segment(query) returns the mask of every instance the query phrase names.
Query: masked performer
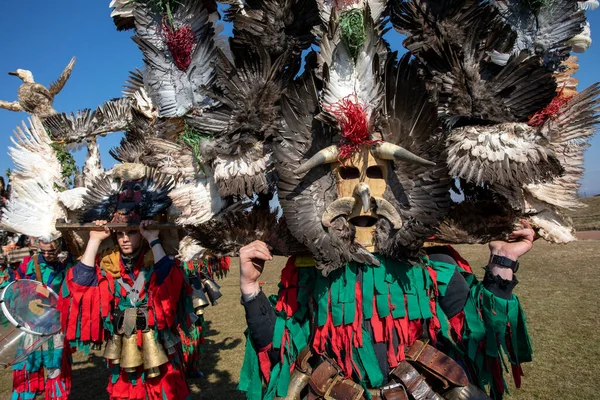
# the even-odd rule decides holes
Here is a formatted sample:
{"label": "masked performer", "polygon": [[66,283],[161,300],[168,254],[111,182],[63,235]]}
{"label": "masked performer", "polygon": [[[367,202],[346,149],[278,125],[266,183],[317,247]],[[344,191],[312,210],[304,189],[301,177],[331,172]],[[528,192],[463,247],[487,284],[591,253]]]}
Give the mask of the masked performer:
{"label": "masked performer", "polygon": [[[94,185],[107,188],[105,193],[90,191],[85,199],[89,208],[83,213],[83,220],[94,219],[99,226],[109,220],[115,222],[139,223],[139,230],[123,230],[115,233],[116,248],[98,254],[101,243],[112,235],[109,230],[92,231],[83,258],[67,276],[67,290],[63,294],[63,323],[68,341],[85,347],[88,343],[101,341],[106,331],[108,341],[104,355],[108,361],[110,376],[107,390],[111,399],[187,399],[189,394],[182,367],[181,350],[177,329],[183,326],[185,330],[190,324],[191,301],[188,297],[190,290],[185,282],[183,272],[165,252],[157,230],[148,230],[149,218],[159,216],[170,204],[167,194],[172,186],[170,178],[149,172],[144,177],[112,186]],[[106,202],[96,202],[105,195]]]}
{"label": "masked performer", "polygon": [[[69,349],[64,347],[64,337],[63,332],[55,335],[32,353],[23,361],[13,365],[13,400],[20,399],[33,399],[36,395],[44,393],[46,399],[68,399],[71,386],[71,358]],[[39,253],[27,258],[20,267],[17,279],[31,279],[40,281],[56,293],[60,292],[66,276],[73,264],[72,257],[67,253],[61,251],[61,238],[53,241],[38,241]]]}

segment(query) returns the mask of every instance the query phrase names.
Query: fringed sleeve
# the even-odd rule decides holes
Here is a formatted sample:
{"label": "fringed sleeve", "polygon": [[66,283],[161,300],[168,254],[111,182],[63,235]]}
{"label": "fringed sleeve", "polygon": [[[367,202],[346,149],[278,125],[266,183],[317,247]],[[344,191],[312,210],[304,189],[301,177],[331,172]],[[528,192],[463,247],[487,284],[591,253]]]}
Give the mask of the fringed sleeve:
{"label": "fringed sleeve", "polygon": [[98,342],[103,340],[103,330],[101,316],[104,307],[110,304],[110,293],[107,289],[106,279],[93,268],[79,263],[75,267],[68,270],[59,301],[59,305],[61,312],[61,322],[66,336],[66,340],[78,347],[87,347],[90,342]]}
{"label": "fringed sleeve", "polygon": [[[286,397],[292,369],[294,368],[297,354],[309,344],[310,331],[308,301],[311,295],[309,285],[310,277],[313,273],[312,268],[301,270],[296,267],[294,258],[290,258],[282,273],[282,279],[278,298],[273,296],[269,299],[272,307],[277,311],[272,343],[262,348],[258,348],[253,341],[248,331],[246,331],[246,349],[238,389],[246,393],[247,398],[251,400],[270,399],[277,397]],[[279,361],[275,364],[268,355],[272,351],[279,352]],[[263,379],[268,384],[263,394]]]}
{"label": "fringed sleeve", "polygon": [[[440,334],[455,344],[456,357],[461,358],[465,363],[472,381],[483,389],[488,389],[494,398],[502,396],[508,389],[503,373],[508,370],[505,360],[509,363],[516,387],[520,387],[522,372],[521,363],[532,361],[532,348],[526,325],[526,319],[517,296],[507,291],[502,297],[495,294],[484,283],[479,281],[463,267],[459,265],[459,269],[463,275],[470,289],[463,311],[448,318],[438,308],[438,315],[441,325]],[[436,271],[448,270],[449,264],[430,261]],[[441,292],[443,292],[444,283],[439,281]]]}

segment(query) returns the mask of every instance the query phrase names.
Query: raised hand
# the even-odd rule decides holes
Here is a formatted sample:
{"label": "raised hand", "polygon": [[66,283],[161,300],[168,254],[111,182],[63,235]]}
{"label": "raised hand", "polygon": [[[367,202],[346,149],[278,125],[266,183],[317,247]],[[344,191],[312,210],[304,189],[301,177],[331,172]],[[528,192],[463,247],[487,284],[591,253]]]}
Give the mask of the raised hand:
{"label": "raised hand", "polygon": [[258,280],[262,273],[265,261],[272,260],[273,258],[268,245],[262,241],[256,240],[240,249],[240,289],[243,294],[252,294],[257,293],[260,289],[258,282]]}

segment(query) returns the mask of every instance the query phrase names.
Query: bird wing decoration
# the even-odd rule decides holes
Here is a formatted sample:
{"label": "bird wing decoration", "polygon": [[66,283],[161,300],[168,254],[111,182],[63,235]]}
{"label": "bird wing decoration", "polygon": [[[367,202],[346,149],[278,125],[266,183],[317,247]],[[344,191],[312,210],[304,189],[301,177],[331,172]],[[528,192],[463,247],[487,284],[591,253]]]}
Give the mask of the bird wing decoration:
{"label": "bird wing decoration", "polygon": [[122,92],[124,97],[130,98],[133,102],[133,108],[142,114],[148,119],[153,119],[156,117],[154,104],[149,96],[146,88],[142,71],[138,69],[131,71],[129,77],[126,81],[126,85]]}
{"label": "bird wing decoration", "polygon": [[243,6],[243,12],[241,12],[240,7],[233,5],[227,13],[227,18],[234,21],[234,36],[232,40],[232,47],[242,48],[248,46],[259,46],[264,48],[268,53],[273,61],[283,55],[291,68],[297,72],[299,65],[297,58],[301,52],[309,47],[314,40],[314,34],[311,29],[320,22],[316,8],[311,6],[312,0],[288,0],[256,1],[247,1]]}
{"label": "bird wing decoration", "polygon": [[344,2],[335,0],[317,0],[317,4],[322,22],[327,25],[331,20],[332,10],[336,7],[340,7],[342,13],[354,9],[363,10],[368,7],[372,20],[379,24],[384,19],[388,1],[382,0],[364,0]]}
{"label": "bird wing decoration", "polygon": [[68,80],[70,76],[74,66],[75,62],[75,57],[73,57],[60,76],[56,81],[52,83],[48,89],[49,93],[53,96],[55,96],[61,91]]}
{"label": "bird wing decoration", "polygon": [[437,164],[432,166],[406,162],[395,162],[386,183],[392,191],[386,190],[383,198],[395,206],[404,222],[402,229],[395,231],[387,219],[381,219],[378,224],[377,246],[383,254],[394,257],[405,256],[421,247],[423,240],[433,234],[441,219],[447,214],[451,204],[449,191],[451,181],[444,161],[445,153],[444,132],[434,104],[430,102],[425,84],[420,77],[417,62],[410,62],[410,54],[405,54],[397,64],[392,57],[387,63],[384,79],[386,89],[384,113],[388,119],[381,124],[381,132],[390,132],[383,138],[387,142],[396,144],[416,155]]}
{"label": "bird wing decoration", "polygon": [[136,2],[131,0],[111,0],[109,7],[112,8],[110,16],[112,17],[115,24],[118,30],[128,30],[134,28],[134,22],[133,13],[136,6]]}
{"label": "bird wing decoration", "polygon": [[432,0],[411,0],[406,2],[398,2],[393,5],[391,19],[395,28],[408,37],[403,43],[418,60],[422,62],[428,73],[432,95],[437,100],[439,113],[448,125],[459,124],[473,124],[469,121],[502,122],[526,122],[528,117],[548,104],[554,96],[556,86],[551,71],[541,67],[541,59],[524,52],[511,56],[506,65],[500,68],[486,61],[489,53],[495,50],[501,52],[512,48],[515,36],[490,2],[480,1],[468,7],[465,0],[456,3],[447,2],[440,6]]}
{"label": "bird wing decoration", "polygon": [[172,200],[173,204],[177,209],[179,214],[177,218],[176,223],[183,226],[197,226],[208,221],[225,208],[226,203],[219,195],[216,186],[209,173],[207,177],[200,176],[194,181],[183,185],[173,190],[169,195]]}
{"label": "bird wing decoration", "polygon": [[61,235],[55,228],[55,223],[58,218],[65,218],[66,214],[59,204],[58,194],[56,193],[52,184],[40,177],[30,179],[15,179],[11,182],[12,186],[11,198],[7,201],[1,217],[1,223],[4,229],[49,241],[57,238]]}
{"label": "bird wing decoration", "polygon": [[68,114],[64,113],[54,115],[44,120],[44,125],[49,132],[52,138],[56,141],[73,145],[98,136],[103,136],[109,133],[126,130],[132,118],[131,113],[131,100],[127,98],[122,98],[108,101],[101,105],[93,112],[88,109],[74,113]]}
{"label": "bird wing decoration", "polygon": [[265,50],[258,52],[238,50],[233,56],[242,58],[239,67],[234,66],[222,54],[219,58],[221,62],[217,66],[217,87],[213,93],[218,105],[199,114],[193,114],[186,117],[186,122],[198,131],[214,136],[213,140],[208,141],[202,145],[202,154],[205,162],[212,162],[215,180],[221,196],[238,195],[252,196],[253,193],[265,193],[269,191],[270,174],[272,164],[269,143],[277,130],[278,116],[278,107],[277,102],[280,96],[282,84],[278,72],[281,65],[277,62],[272,65],[270,57]]}
{"label": "bird wing decoration", "polygon": [[383,101],[384,93],[383,86],[379,81],[376,72],[379,68],[379,53],[385,53],[382,42],[378,38],[377,33],[366,11],[361,9],[355,9],[357,15],[363,18],[365,22],[365,34],[364,43],[358,48],[340,45],[345,36],[342,28],[338,27],[321,38],[321,51],[318,57],[319,65],[323,72],[324,87],[322,97],[322,108],[335,122],[338,109],[345,101],[352,101],[358,104],[369,105],[366,109],[368,121],[370,120],[373,112],[379,109]]}
{"label": "bird wing decoration", "polygon": [[60,206],[57,189],[65,187],[61,171],[61,167],[50,139],[38,117],[31,115],[29,127],[24,124],[22,128],[17,127],[11,140],[14,146],[9,148],[9,154],[15,166],[15,170],[11,177],[12,190],[10,199],[6,204],[1,217],[1,224],[5,229],[35,237],[40,237],[46,240],[50,240],[59,236],[54,224],[57,218],[66,218],[66,211]]}
{"label": "bird wing decoration", "polygon": [[[173,14],[173,26],[169,26],[165,20],[148,8],[139,6],[135,11],[136,35],[134,39],[143,54],[146,67],[144,81],[150,97],[158,109],[160,116],[167,117],[182,116],[194,109],[201,109],[213,103],[204,93],[204,88],[210,85],[213,78],[213,70],[212,61],[215,50],[213,39],[214,32],[208,18],[208,13],[200,1],[186,0],[178,3]],[[186,46],[181,45],[172,38],[176,33],[186,38]]]}
{"label": "bird wing decoration", "polygon": [[83,197],[83,204],[79,218],[80,222],[92,222],[98,220],[103,220],[110,221],[117,209],[117,202],[120,186],[119,182],[109,179],[99,178],[89,186]]}
{"label": "bird wing decoration", "polygon": [[284,218],[278,218],[279,209],[271,210],[267,207],[255,207],[253,203],[243,203],[234,205],[224,210],[209,221],[199,226],[192,226],[186,227],[191,238],[204,248],[210,249],[212,253],[218,256],[237,256],[241,247],[255,240],[262,240],[271,246],[273,255],[289,256],[299,254],[306,254],[306,249],[294,239],[287,228]]}
{"label": "bird wing decoration", "polygon": [[179,175],[185,181],[193,181],[199,168],[194,158],[192,150],[184,146],[164,139],[156,138],[149,138],[146,143],[146,150],[139,158],[143,164],[150,166],[167,175]]}
{"label": "bird wing decoration", "polygon": [[583,206],[578,199],[579,182],[583,174],[583,152],[589,145],[589,141],[595,132],[596,127],[600,121],[600,84],[596,83],[570,99],[563,105],[555,118],[549,118],[540,129],[550,142],[550,147],[557,157],[565,172],[550,182],[526,185],[524,189],[536,199],[556,207],[567,209],[579,208]]}
{"label": "bird wing decoration", "polygon": [[52,185],[56,184],[59,188],[64,186],[62,179],[61,168],[60,164],[56,157],[56,153],[51,144],[52,142],[38,117],[33,116],[29,119],[30,123],[29,129],[23,122],[23,127],[17,127],[11,140],[14,146],[9,148],[9,154],[15,166],[14,179],[34,179],[39,177],[41,181],[48,182]]}
{"label": "bird wing decoration", "polygon": [[517,185],[524,183],[528,184],[548,181],[562,173],[561,164],[552,150],[548,145],[548,141],[538,133],[536,128],[531,127],[524,123],[505,123],[485,126],[472,125],[453,129],[448,138],[448,164],[452,175],[480,185],[486,184]]}
{"label": "bird wing decoration", "polygon": [[518,54],[522,51],[526,51],[530,54],[535,54],[542,57],[544,64],[553,69],[557,69],[560,63],[567,58],[571,49],[570,40],[583,31],[585,22],[584,12],[578,5],[576,1],[568,0],[557,0],[550,2],[525,2],[514,0],[500,0],[493,2],[512,29],[517,35],[513,48],[507,53],[493,52],[492,61],[503,66],[510,54]]}

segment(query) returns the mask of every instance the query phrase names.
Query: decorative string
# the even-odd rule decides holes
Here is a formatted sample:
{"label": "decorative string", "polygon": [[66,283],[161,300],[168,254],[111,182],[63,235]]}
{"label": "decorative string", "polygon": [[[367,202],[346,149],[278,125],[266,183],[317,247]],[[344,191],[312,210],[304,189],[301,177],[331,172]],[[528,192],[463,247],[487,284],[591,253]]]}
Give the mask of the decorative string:
{"label": "decorative string", "polygon": [[340,160],[350,158],[358,150],[361,145],[369,145],[378,142],[378,140],[372,140],[369,130],[368,117],[365,107],[359,104],[356,95],[349,95],[333,105],[327,106],[323,108],[335,116],[340,127],[343,138],[341,143],[339,155]]}

